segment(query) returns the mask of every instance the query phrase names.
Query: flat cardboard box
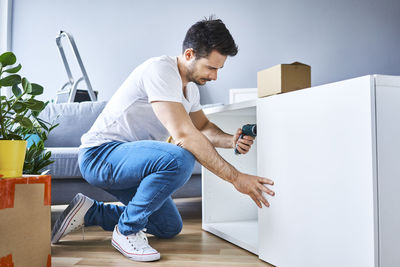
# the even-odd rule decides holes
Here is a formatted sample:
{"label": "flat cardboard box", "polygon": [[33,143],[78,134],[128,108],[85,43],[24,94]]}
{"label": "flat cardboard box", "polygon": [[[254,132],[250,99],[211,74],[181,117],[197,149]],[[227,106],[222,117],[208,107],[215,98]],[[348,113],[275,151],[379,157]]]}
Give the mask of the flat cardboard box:
{"label": "flat cardboard box", "polygon": [[299,62],[295,62],[290,64],[280,64],[264,70],[258,72],[257,76],[258,90],[258,96],[259,98],[277,94],[284,93],[301,89],[311,87],[311,67],[308,65]]}
{"label": "flat cardboard box", "polygon": [[47,267],[51,266],[51,183],[51,177],[48,175],[40,176],[24,176],[20,178],[0,178],[0,266],[28,267]]}

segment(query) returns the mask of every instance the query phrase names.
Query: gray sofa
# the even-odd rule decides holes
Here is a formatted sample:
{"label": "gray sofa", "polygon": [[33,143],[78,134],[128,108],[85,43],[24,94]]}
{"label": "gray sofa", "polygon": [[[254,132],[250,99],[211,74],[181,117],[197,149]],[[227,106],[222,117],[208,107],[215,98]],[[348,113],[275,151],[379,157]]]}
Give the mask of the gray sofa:
{"label": "gray sofa", "polygon": [[[77,160],[78,154],[78,148],[80,144],[80,137],[89,130],[92,125],[105,106],[107,102],[83,102],[79,103],[69,103],[55,104],[51,103],[44,109],[40,115],[41,118],[50,122],[54,121],[60,124],[49,135],[45,145],[46,149],[52,152],[51,159],[56,161],[48,167],[49,173],[52,177],[52,190],[51,194],[52,204],[66,204],[79,192],[99,201],[117,201],[113,196],[106,192],[89,184],[83,179],[79,169]],[[177,198],[184,197],[197,197],[201,196],[201,170],[200,165],[196,162],[192,176],[184,186],[174,193],[173,197]]]}

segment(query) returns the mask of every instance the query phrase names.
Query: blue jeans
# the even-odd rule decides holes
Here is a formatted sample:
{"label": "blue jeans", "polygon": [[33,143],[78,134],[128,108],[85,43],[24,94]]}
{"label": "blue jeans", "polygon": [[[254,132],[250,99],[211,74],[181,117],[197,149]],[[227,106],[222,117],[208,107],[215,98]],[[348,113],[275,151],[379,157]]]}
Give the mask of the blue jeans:
{"label": "blue jeans", "polygon": [[182,228],[182,219],[171,197],[172,193],[185,184],[192,174],[195,160],[193,155],[188,151],[178,146],[166,142],[152,141],[118,142],[114,141],[95,147],[80,149],[78,161],[82,175],[87,182],[103,189],[116,197],[124,206],[113,205],[95,201],[93,205],[88,211],[84,218],[86,226],[97,225],[108,231],[112,231],[117,223],[120,232],[124,235],[135,233],[146,227],[148,233],[163,238],[169,238],[178,234]]}

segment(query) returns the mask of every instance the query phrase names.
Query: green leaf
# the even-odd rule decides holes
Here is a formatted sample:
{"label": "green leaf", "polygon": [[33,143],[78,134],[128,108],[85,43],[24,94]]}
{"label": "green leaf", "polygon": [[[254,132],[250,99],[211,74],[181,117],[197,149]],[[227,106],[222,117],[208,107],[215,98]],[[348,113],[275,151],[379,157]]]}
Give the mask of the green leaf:
{"label": "green leaf", "polygon": [[29,172],[25,172],[25,170],[31,170],[33,168],[33,164],[31,163],[25,163],[23,169],[24,167],[24,174],[32,174],[32,172],[28,171]]}
{"label": "green leaf", "polygon": [[19,115],[15,117],[14,122],[18,123],[19,122],[20,122],[23,117],[22,115]]}
{"label": "green leaf", "polygon": [[0,79],[0,86],[12,86],[21,82],[21,77],[19,75],[15,74],[14,75],[10,75],[4,78]]}
{"label": "green leaf", "polygon": [[46,131],[50,131],[49,130],[46,124],[41,121],[38,120],[38,122],[42,128],[46,130]]}
{"label": "green leaf", "polygon": [[33,151],[35,143],[33,143],[30,148],[26,150],[25,161],[26,162],[32,162],[32,159]]}
{"label": "green leaf", "polygon": [[19,102],[19,101],[15,103],[13,107],[13,111],[14,109],[16,113],[21,113],[25,111],[26,110],[26,106],[23,102]]}
{"label": "green leaf", "polygon": [[31,109],[33,111],[42,111],[44,107],[44,103],[42,102],[39,102],[35,103],[36,104],[30,106],[29,109]]}
{"label": "green leaf", "polygon": [[38,165],[36,168],[37,174],[40,174],[42,169],[48,165],[54,162],[55,161],[44,160],[46,161],[44,161],[39,164]]}
{"label": "green leaf", "polygon": [[22,67],[20,63],[18,66],[11,68],[10,68],[6,70],[4,70],[4,72],[11,73],[17,73]]}
{"label": "green leaf", "polygon": [[46,104],[42,101],[31,98],[32,99],[28,99],[25,103],[28,107],[30,109],[34,111],[40,111],[44,109],[45,105]]}
{"label": "green leaf", "polygon": [[33,124],[31,120],[25,117],[22,117],[20,121],[19,120],[20,125],[26,128],[27,128],[31,129],[33,126]]}
{"label": "green leaf", "polygon": [[10,65],[11,65],[15,64],[16,60],[16,56],[11,52],[6,52],[0,55],[0,62],[1,62],[3,67]]}
{"label": "green leaf", "polygon": [[47,135],[45,131],[44,131],[39,134],[39,135],[41,139],[41,141],[42,139],[44,143],[47,139]]}
{"label": "green leaf", "polygon": [[36,104],[35,99],[30,99],[32,98],[25,100],[24,104],[25,103],[28,107],[34,106]]}
{"label": "green leaf", "polygon": [[9,133],[8,136],[8,140],[13,140],[11,139],[18,140],[22,140],[24,139],[20,136],[16,134]]}
{"label": "green leaf", "polygon": [[32,155],[33,159],[39,158],[42,152],[42,149],[39,147],[38,146],[36,150],[34,150],[33,157]]}
{"label": "green leaf", "polygon": [[47,151],[44,156],[43,158],[44,160],[48,160],[51,156],[51,151]]}
{"label": "green leaf", "polygon": [[23,79],[22,77],[22,83],[24,91],[25,92],[29,94],[31,94],[32,90],[32,86],[30,82],[24,77]]}
{"label": "green leaf", "polygon": [[41,95],[43,92],[44,88],[41,85],[33,83],[31,84],[32,88],[32,92],[28,94],[33,95]]}
{"label": "green leaf", "polygon": [[22,94],[22,90],[19,88],[17,84],[14,84],[12,87],[12,91],[15,96],[17,97],[21,95]]}
{"label": "green leaf", "polygon": [[59,123],[56,124],[50,127],[49,132],[59,125]]}
{"label": "green leaf", "polygon": [[40,150],[44,150],[44,144],[43,140],[41,140],[37,142],[37,145]]}

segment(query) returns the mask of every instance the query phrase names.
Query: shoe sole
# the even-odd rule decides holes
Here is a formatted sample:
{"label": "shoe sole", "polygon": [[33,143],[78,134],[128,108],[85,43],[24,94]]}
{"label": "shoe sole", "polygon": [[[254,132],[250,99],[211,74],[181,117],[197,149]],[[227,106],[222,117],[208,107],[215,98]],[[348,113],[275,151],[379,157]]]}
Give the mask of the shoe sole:
{"label": "shoe sole", "polygon": [[76,195],[70,204],[63,212],[57,220],[53,228],[52,238],[51,243],[53,244],[57,243],[64,233],[72,219],[75,215],[80,209],[83,205],[84,201],[84,196],[81,194]]}
{"label": "shoe sole", "polygon": [[126,257],[134,261],[147,262],[152,261],[156,261],[160,259],[160,253],[144,255],[137,255],[137,256],[126,253],[119,245],[119,244],[112,239],[112,246],[116,249],[122,254]]}

